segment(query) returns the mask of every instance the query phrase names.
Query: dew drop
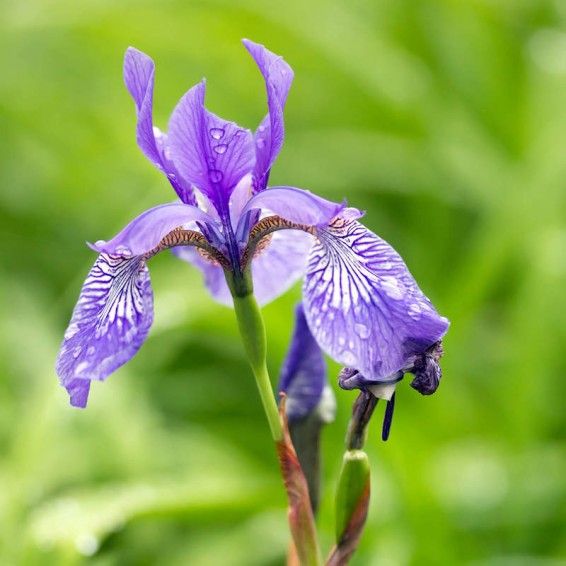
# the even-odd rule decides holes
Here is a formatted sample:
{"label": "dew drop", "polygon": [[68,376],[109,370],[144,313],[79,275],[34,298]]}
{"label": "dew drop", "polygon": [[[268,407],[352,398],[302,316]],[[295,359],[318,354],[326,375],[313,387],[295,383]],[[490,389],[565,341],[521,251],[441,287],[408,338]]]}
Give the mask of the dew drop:
{"label": "dew drop", "polygon": [[215,169],[211,169],[209,170],[209,174],[210,180],[214,183],[218,183],[222,180],[223,176],[222,172]]}
{"label": "dew drop", "polygon": [[412,319],[416,321],[420,320],[422,312],[422,311],[418,304],[411,304],[408,310],[408,314]]}
{"label": "dew drop", "polygon": [[345,366],[352,367],[356,365],[356,358],[352,352],[346,350],[346,351],[342,352],[340,360]]}
{"label": "dew drop", "polygon": [[176,175],[172,173],[168,173],[170,174],[167,174],[167,177],[171,180],[175,181],[176,179]]}
{"label": "dew drop", "polygon": [[259,138],[256,140],[256,144],[259,149],[261,149],[265,147],[265,141],[263,138]]}
{"label": "dew drop", "polygon": [[360,338],[365,339],[369,338],[370,334],[370,329],[369,331],[368,327],[363,324],[355,324],[354,327],[355,332]]}
{"label": "dew drop", "polygon": [[107,243],[105,240],[97,240],[94,244],[95,247],[98,248],[102,247],[103,246]]}
{"label": "dew drop", "polygon": [[75,323],[71,323],[73,324],[70,324],[66,331],[64,335],[64,339],[67,340],[71,339],[71,338],[78,333],[80,329],[79,326]]}
{"label": "dew drop", "polygon": [[82,351],[82,347],[80,346],[78,346],[73,350],[72,355],[74,359],[78,358]]}
{"label": "dew drop", "polygon": [[212,138],[218,140],[222,138],[223,137],[225,133],[224,129],[218,128],[213,128],[210,130],[210,134]]}
{"label": "dew drop", "polygon": [[263,133],[266,129],[266,127],[262,125],[258,126],[257,130],[259,133]]}
{"label": "dew drop", "polygon": [[426,311],[430,312],[432,310],[429,304],[428,304],[424,301],[420,300],[418,304],[422,311]]}
{"label": "dew drop", "polygon": [[226,151],[228,147],[226,144],[220,144],[214,147],[214,151],[219,154],[224,154]]}
{"label": "dew drop", "polygon": [[400,287],[399,282],[393,277],[389,276],[381,277],[381,286],[387,296],[395,300],[399,300],[403,298],[403,291]]}
{"label": "dew drop", "polygon": [[114,254],[121,256],[125,258],[130,257],[132,257],[133,253],[132,252],[127,246],[124,246],[120,245],[122,246],[117,246],[114,252]]}
{"label": "dew drop", "polygon": [[340,346],[344,346],[345,344],[345,340],[342,336],[338,338],[338,342]]}
{"label": "dew drop", "polygon": [[91,356],[95,354],[96,350],[97,349],[93,346],[90,346],[87,351],[87,355]]}

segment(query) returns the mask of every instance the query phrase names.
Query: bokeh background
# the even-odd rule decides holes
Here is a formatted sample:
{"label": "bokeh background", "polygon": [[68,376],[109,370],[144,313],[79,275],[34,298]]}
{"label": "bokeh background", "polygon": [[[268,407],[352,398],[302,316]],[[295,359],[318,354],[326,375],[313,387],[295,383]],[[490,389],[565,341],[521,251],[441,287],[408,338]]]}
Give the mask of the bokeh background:
{"label": "bokeh background", "polygon": [[[444,377],[437,395],[423,399],[404,382],[399,386],[396,417],[389,443],[378,439],[383,406],[378,408],[367,445],[372,463],[373,491],[368,526],[353,565],[451,564],[513,566],[566,564],[564,434],[566,111],[566,1],[492,0],[290,0],[284,3],[264,1],[1,0],[0,5],[0,189],[2,254],[0,288],[0,564],[4,565],[144,565],[251,566],[283,564],[288,537],[284,495],[269,433],[238,337],[232,312],[210,300],[195,269],[164,253],[151,262],[157,318],[148,340],[135,359],[103,385],[95,383],[87,411],[71,409],[52,369],[62,335],[94,255],[83,242],[109,238],[141,211],[174,198],[173,191],[135,146],[135,110],[121,79],[122,55],[129,44],[149,53],[157,63],[155,123],[163,128],[180,95],[206,75],[208,107],[216,113],[253,129],[266,111],[262,78],[238,40],[247,36],[283,55],[297,73],[286,110],[287,144],[272,172],[271,183],[299,186],[367,210],[365,223],[401,252],[421,286],[453,326],[445,340]],[[324,432],[324,491],[319,523],[325,549],[332,543],[334,490],[350,408],[356,393],[337,390],[337,421]],[[291,331],[293,306],[300,296],[299,286],[264,309],[269,338],[271,373],[276,379]],[[329,363],[333,386],[339,366]]]}

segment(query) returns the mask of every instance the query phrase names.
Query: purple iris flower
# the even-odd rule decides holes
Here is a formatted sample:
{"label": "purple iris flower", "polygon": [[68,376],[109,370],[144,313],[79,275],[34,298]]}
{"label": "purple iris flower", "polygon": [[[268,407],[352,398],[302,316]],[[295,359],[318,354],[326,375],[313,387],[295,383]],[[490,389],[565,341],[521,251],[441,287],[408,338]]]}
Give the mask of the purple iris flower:
{"label": "purple iris flower", "polygon": [[336,400],[327,379],[327,369],[323,353],[307,325],[302,302],[295,308],[295,325],[289,349],[281,369],[278,390],[286,395],[285,407],[291,439],[307,481],[311,506],[315,514],[318,508],[321,476],[320,439],[323,425],[330,423],[334,420],[336,408]]}
{"label": "purple iris flower", "polygon": [[137,143],[147,158],[166,175],[179,200],[143,212],[110,241],[98,241],[91,248],[100,253],[83,286],[57,360],[57,372],[74,406],[86,407],[91,380],[102,380],[134,356],[146,338],[153,320],[153,303],[147,261],[162,250],[173,248],[176,254],[201,269],[212,296],[221,303],[231,304],[233,295],[244,296],[253,291],[260,305],[279,296],[304,274],[303,301],[306,321],[319,345],[335,360],[376,380],[385,379],[406,366],[407,359],[424,351],[445,334],[449,321],[439,316],[418,287],[399,255],[386,243],[358,222],[361,212],[326,200],[304,190],[287,186],[267,187],[270,170],[281,148],[284,136],[283,110],[294,74],[288,64],[259,44],[243,41],[263,76],[267,92],[268,112],[254,133],[207,111],[204,105],[205,82],[198,83],[181,98],[170,119],[168,135],[152,125],[154,65],[149,57],[131,47],[126,51],[123,78],[137,108]]}
{"label": "purple iris flower", "polygon": [[307,324],[302,303],[298,303],[295,312],[295,326],[290,346],[282,367],[278,387],[278,391],[286,394],[286,414],[290,424],[307,418],[311,415],[316,414],[316,420],[325,423],[334,420],[335,404],[334,394],[328,383],[326,365],[323,353],[311,332]]}

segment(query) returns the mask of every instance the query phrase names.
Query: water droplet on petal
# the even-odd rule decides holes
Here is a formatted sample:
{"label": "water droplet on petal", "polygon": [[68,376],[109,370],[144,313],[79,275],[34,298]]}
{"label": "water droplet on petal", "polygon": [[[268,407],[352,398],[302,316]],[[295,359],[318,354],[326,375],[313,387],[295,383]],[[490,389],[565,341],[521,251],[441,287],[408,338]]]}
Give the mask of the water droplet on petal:
{"label": "water droplet on petal", "polygon": [[400,286],[400,284],[398,280],[391,276],[385,276],[381,278],[381,286],[387,296],[395,300],[399,300],[403,298],[404,294],[403,290]]}
{"label": "water droplet on petal", "polygon": [[345,341],[344,337],[340,336],[338,339],[338,342],[340,346],[344,346],[345,345]]}
{"label": "water droplet on petal", "polygon": [[90,346],[87,351],[87,355],[91,356],[95,354],[96,350],[97,349],[93,346]]}
{"label": "water droplet on petal", "polygon": [[89,368],[89,364],[87,362],[83,361],[84,362],[80,362],[75,368],[75,375],[77,375],[81,373]]}
{"label": "water droplet on petal", "polygon": [[266,129],[267,128],[263,125],[259,125],[261,126],[258,126],[257,130],[259,133],[263,133]]}
{"label": "water droplet on petal", "polygon": [[355,332],[360,338],[365,339],[369,338],[370,334],[370,329],[369,331],[368,327],[363,324],[355,324],[354,327]]}
{"label": "water droplet on petal", "polygon": [[219,154],[224,154],[226,151],[228,147],[228,145],[224,144],[220,144],[214,147],[214,151]]}
{"label": "water droplet on petal", "polygon": [[172,173],[170,173],[166,176],[170,179],[174,181],[175,179],[176,181],[176,175]]}
{"label": "water droplet on petal", "polygon": [[356,358],[352,352],[346,350],[346,351],[342,352],[340,356],[341,356],[341,361],[345,366],[352,367],[356,365]]}
{"label": "water droplet on petal", "polygon": [[222,172],[214,169],[210,169],[209,172],[209,176],[210,180],[214,183],[218,183],[222,180],[223,176]]}
{"label": "water droplet on petal", "polygon": [[422,311],[418,304],[411,304],[408,310],[408,314],[413,320],[418,321],[421,317]]}
{"label": "water droplet on petal", "polygon": [[80,346],[78,346],[73,350],[72,355],[74,359],[78,358],[82,351],[82,347]]}
{"label": "water droplet on petal", "polygon": [[75,323],[71,323],[73,324],[70,324],[66,331],[64,335],[64,339],[67,340],[71,339],[71,338],[78,333],[80,329],[79,326]]}
{"label": "water droplet on petal", "polygon": [[120,245],[121,246],[117,246],[114,252],[115,255],[117,255],[121,256],[125,258],[130,257],[132,257],[133,254],[131,250],[126,246]]}
{"label": "water droplet on petal", "polygon": [[98,248],[99,248],[105,245],[106,243],[106,241],[104,240],[97,240],[94,244],[95,247]]}
{"label": "water droplet on petal", "polygon": [[428,311],[430,312],[432,310],[429,304],[428,305],[425,301],[421,300],[418,304],[422,311]]}
{"label": "water droplet on petal", "polygon": [[213,128],[210,130],[210,134],[212,138],[218,140],[222,138],[223,137],[225,133],[224,129],[218,128]]}
{"label": "water droplet on petal", "polygon": [[265,140],[261,138],[259,138],[256,140],[256,144],[259,149],[261,149],[265,147]]}

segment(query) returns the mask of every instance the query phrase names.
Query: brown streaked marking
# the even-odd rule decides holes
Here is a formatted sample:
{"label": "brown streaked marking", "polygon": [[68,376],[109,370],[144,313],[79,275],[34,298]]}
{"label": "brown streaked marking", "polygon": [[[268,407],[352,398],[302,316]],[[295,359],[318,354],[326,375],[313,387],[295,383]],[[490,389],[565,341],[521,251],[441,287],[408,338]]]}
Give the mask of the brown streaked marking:
{"label": "brown streaked marking", "polygon": [[293,229],[304,231],[316,236],[316,228],[312,226],[291,222],[284,219],[279,216],[274,215],[265,218],[259,221],[252,229],[249,236],[247,245],[243,253],[241,261],[241,269],[245,270],[249,262],[250,258],[256,257],[256,248],[261,248],[260,253],[264,252],[263,246],[267,247],[269,240],[264,243],[265,237],[278,230]]}
{"label": "brown streaked marking", "polygon": [[195,246],[201,255],[215,264],[232,271],[232,268],[226,257],[217,249],[212,246],[201,233],[191,230],[185,230],[179,227],[167,234],[159,243],[155,248],[144,254],[143,259],[148,260],[158,253],[166,249],[179,246]]}

